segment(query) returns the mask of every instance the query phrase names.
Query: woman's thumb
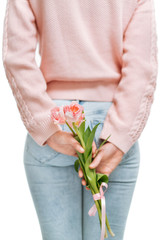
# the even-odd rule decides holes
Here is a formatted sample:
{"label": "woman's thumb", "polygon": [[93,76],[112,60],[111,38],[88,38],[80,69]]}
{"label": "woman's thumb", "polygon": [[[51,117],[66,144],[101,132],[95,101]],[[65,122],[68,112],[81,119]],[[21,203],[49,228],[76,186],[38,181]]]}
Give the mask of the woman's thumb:
{"label": "woman's thumb", "polygon": [[102,154],[98,153],[97,155],[89,166],[91,168],[96,168],[99,164],[100,163],[102,158]]}

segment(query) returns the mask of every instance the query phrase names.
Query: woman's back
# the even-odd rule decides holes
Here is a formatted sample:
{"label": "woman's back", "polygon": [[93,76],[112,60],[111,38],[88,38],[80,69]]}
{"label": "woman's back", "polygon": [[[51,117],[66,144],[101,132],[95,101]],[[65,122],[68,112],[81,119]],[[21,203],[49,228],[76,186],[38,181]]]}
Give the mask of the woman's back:
{"label": "woman's back", "polygon": [[[28,131],[24,152],[24,163],[29,185],[37,212],[44,240],[62,240],[71,239],[82,240],[99,239],[100,231],[97,227],[98,217],[90,218],[87,213],[93,202],[90,191],[82,189],[81,182],[74,170],[74,160],[78,157],[77,152],[83,153],[85,151],[71,133],[63,126],[63,130],[59,124],[54,124],[49,113],[54,106],[67,104],[76,99],[85,109],[88,115],[86,125],[93,127],[95,123],[100,122],[100,129],[96,134],[92,152],[96,151],[96,144],[100,145],[101,140],[110,137],[94,158],[92,154],[92,162],[89,167],[94,168],[100,173],[109,176],[108,189],[106,195],[107,213],[116,236],[115,240],[122,240],[126,222],[138,174],[140,156],[139,151],[138,139],[148,119],[156,85],[157,71],[157,37],[156,32],[153,0],[8,0],[4,24],[3,53],[3,62],[8,80],[14,94],[21,117]],[[38,41],[41,58],[40,67],[35,60],[35,53]],[[78,175],[83,177],[81,168]],[[80,137],[84,146],[86,142]],[[82,178],[82,185],[86,184]]]}
{"label": "woman's back", "polygon": [[120,80],[121,75],[123,44],[123,35],[137,5],[137,0],[128,1],[124,0],[80,1],[67,1],[63,0],[59,1],[47,0],[30,1],[30,5],[36,17],[40,46],[41,63],[40,68],[44,76],[47,83],[47,91],[50,97],[57,98],[62,94],[64,98],[79,98],[89,100],[98,100],[111,101],[113,97],[116,88]]}
{"label": "woman's back", "polygon": [[[144,127],[148,117],[156,84],[157,64],[157,54],[154,8],[152,0],[112,0],[90,1],[91,0],[79,1],[63,0],[59,1],[47,0],[36,0],[24,1],[10,0],[7,5],[4,29],[3,54],[3,60],[9,82],[13,90],[22,119],[27,129],[36,142],[40,145],[43,145],[50,135],[60,129],[60,126],[54,126],[49,117],[50,110],[55,105],[53,99],[76,99],[96,101],[114,101],[105,119],[103,130],[100,137],[104,139],[112,132],[111,141],[124,152],[128,150],[138,138]],[[35,61],[35,53],[37,42],[39,38],[41,61],[40,67],[38,67]]]}

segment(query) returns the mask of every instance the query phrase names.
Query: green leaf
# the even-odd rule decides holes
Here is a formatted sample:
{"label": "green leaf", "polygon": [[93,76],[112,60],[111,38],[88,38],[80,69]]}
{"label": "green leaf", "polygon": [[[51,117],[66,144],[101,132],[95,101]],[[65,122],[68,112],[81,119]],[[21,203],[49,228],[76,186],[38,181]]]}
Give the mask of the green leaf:
{"label": "green leaf", "polygon": [[88,183],[88,179],[86,174],[86,170],[83,162],[79,161],[81,168],[82,169],[84,178],[86,182],[86,186]]}
{"label": "green leaf", "polygon": [[76,150],[78,156],[82,163],[83,162],[84,164],[84,158],[83,153],[81,153]]}
{"label": "green leaf", "polygon": [[84,136],[85,126],[85,121],[87,120],[84,120],[81,124],[79,128],[78,129],[80,133],[82,136],[83,137]]}
{"label": "green leaf", "polygon": [[[100,148],[106,143],[108,139],[111,135],[111,133],[101,144],[99,147]],[[102,140],[102,139],[101,138],[101,140]]]}
{"label": "green leaf", "polygon": [[85,145],[82,134],[81,133],[79,130],[79,129],[75,124],[75,122],[72,122],[73,127],[77,134],[80,140],[81,145],[85,150]]}
{"label": "green leaf", "polygon": [[90,185],[92,189],[96,192],[98,191],[96,177],[96,173],[95,169],[92,169],[89,167],[90,163],[89,164],[91,157],[92,159],[92,153],[91,153],[86,160],[84,166],[86,174],[86,176],[88,180],[87,183],[88,181],[88,185]]}
{"label": "green leaf", "polygon": [[92,147],[91,150],[87,158],[86,157],[84,153],[85,164],[86,162],[89,166],[92,161]]}
{"label": "green leaf", "polygon": [[86,144],[86,148],[84,154],[84,155],[86,159],[91,152],[92,150],[92,144],[94,139],[95,133],[97,128],[100,123],[99,123],[95,125],[91,132],[89,136]]}
{"label": "green leaf", "polygon": [[102,182],[108,183],[108,176],[106,174],[96,173],[96,177],[97,181],[99,184],[100,186]]}
{"label": "green leaf", "polygon": [[91,132],[91,130],[89,126],[88,126],[85,132],[84,131],[84,136],[83,136],[85,144],[86,145],[88,139]]}
{"label": "green leaf", "polygon": [[74,137],[79,143],[81,143],[78,135]]}
{"label": "green leaf", "polygon": [[99,152],[101,147],[105,144],[106,141],[107,143],[108,138],[112,135],[109,135],[100,145],[96,152],[95,158]]}
{"label": "green leaf", "polygon": [[69,128],[73,134],[74,138],[76,135],[76,134],[72,128],[70,126],[66,120],[65,119],[66,124]]}
{"label": "green leaf", "polygon": [[75,167],[76,172],[78,172],[79,164],[80,166],[79,159],[77,159],[74,164],[74,169]]}
{"label": "green leaf", "polygon": [[75,124],[75,122],[72,122],[72,123],[73,128],[78,135],[79,132],[78,128]]}

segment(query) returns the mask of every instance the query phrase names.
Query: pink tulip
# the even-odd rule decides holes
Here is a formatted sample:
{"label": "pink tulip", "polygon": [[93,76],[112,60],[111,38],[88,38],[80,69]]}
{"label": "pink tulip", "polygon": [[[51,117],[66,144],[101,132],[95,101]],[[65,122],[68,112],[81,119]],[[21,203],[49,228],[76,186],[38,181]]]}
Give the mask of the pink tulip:
{"label": "pink tulip", "polygon": [[51,111],[51,118],[54,122],[56,124],[65,124],[65,117],[63,109],[63,106],[58,106],[54,107]]}
{"label": "pink tulip", "polygon": [[83,112],[82,115],[80,117],[75,123],[75,124],[78,128],[84,120],[85,116]]}
{"label": "pink tulip", "polygon": [[72,101],[70,105],[67,105],[63,107],[63,109],[66,120],[70,126],[70,127],[74,127],[72,126],[72,122],[75,122],[75,125],[79,127],[84,119],[85,117],[84,112],[83,114],[84,109],[83,106],[79,105],[76,101]]}
{"label": "pink tulip", "polygon": [[73,127],[72,122],[75,122],[75,124],[78,128],[84,120],[85,118],[84,110],[83,106],[79,105],[76,101],[72,101],[70,105],[61,106],[57,106],[52,109],[51,112],[51,118],[54,122],[56,124],[63,124],[67,123],[64,121],[68,121],[67,122],[72,129]]}

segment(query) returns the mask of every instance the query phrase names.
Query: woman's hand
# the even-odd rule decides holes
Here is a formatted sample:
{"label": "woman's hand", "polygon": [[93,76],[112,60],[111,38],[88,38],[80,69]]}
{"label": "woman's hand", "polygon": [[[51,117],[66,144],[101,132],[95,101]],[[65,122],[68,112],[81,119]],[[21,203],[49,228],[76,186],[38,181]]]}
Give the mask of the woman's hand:
{"label": "woman's hand", "polygon": [[[96,172],[99,173],[106,174],[108,177],[111,173],[117,166],[121,161],[124,154],[124,152],[123,152],[113,144],[111,142],[107,142],[100,148],[98,153],[90,165],[90,167],[91,169],[96,168]],[[79,177],[83,177],[83,173],[81,167],[79,170]],[[85,179],[82,179],[82,185],[86,185],[86,183]],[[87,191],[88,190],[90,189],[86,187]]]}
{"label": "woman's hand", "polygon": [[[80,144],[74,137],[72,132],[68,132],[60,130],[55,133],[49,138],[47,139],[46,143],[52,148],[58,152],[68,155],[78,157],[76,150],[77,151],[81,153],[84,153],[84,149],[83,148]],[[92,147],[92,153],[96,151],[96,145],[94,141],[93,140]]]}
{"label": "woman's hand", "polygon": [[67,155],[74,156],[78,157],[76,150],[81,153],[85,152],[84,151],[83,147],[80,144],[73,136],[73,134],[72,132],[68,132],[60,130],[51,135],[51,137],[47,139],[46,143],[52,148],[56,151]]}

